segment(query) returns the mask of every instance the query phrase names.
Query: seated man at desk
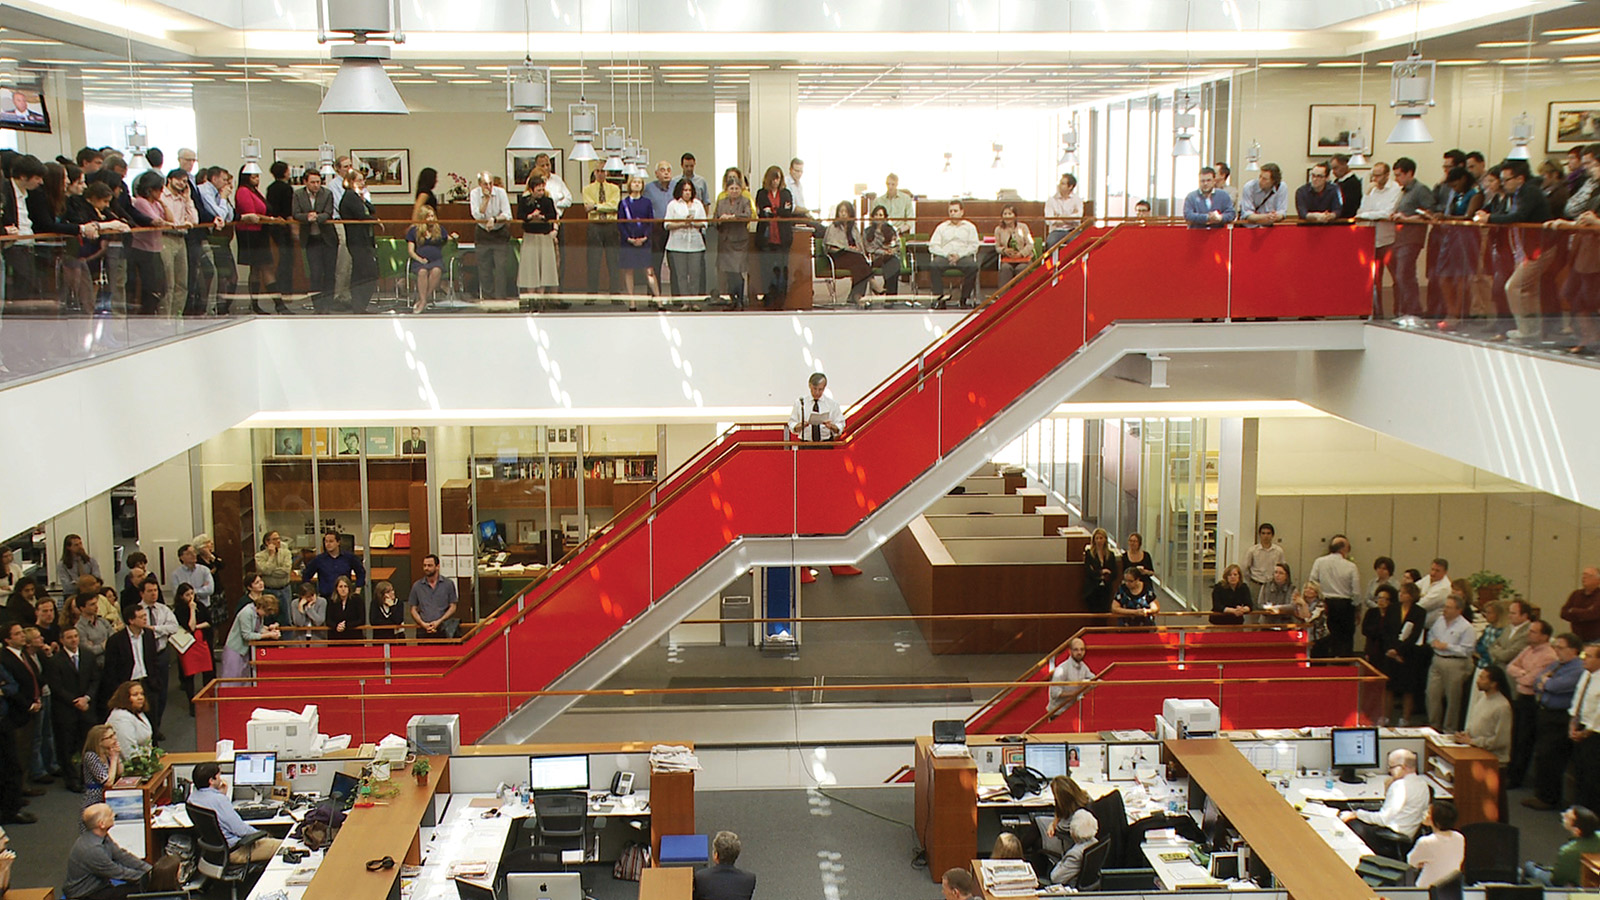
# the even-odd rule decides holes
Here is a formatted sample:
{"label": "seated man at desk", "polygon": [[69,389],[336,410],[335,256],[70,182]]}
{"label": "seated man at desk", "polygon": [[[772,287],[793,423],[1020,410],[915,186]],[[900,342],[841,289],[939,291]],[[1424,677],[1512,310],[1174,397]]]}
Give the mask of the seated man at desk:
{"label": "seated man at desk", "polygon": [[713,838],[712,847],[713,865],[695,872],[693,878],[693,900],[751,900],[756,886],[756,875],[738,868],[734,865],[743,848],[737,835],[729,831],[719,831]]}
{"label": "seated man at desk", "polygon": [[979,889],[975,878],[968,869],[960,868],[953,868],[945,872],[941,880],[942,894],[945,900],[971,900],[979,896]]}
{"label": "seated man at desk", "polygon": [[109,900],[127,896],[140,890],[143,879],[153,867],[117,845],[108,835],[116,819],[110,805],[97,803],[84,809],[82,815],[85,831],[79,836],[69,852],[63,893],[66,900]]}
{"label": "seated man at desk", "polygon": [[230,850],[229,857],[233,863],[249,863],[270,860],[282,843],[278,839],[262,836],[250,842],[245,839],[261,835],[260,831],[247,824],[234,808],[218,764],[210,762],[195,766],[192,783],[205,786],[195,789],[187,803],[213,811],[217,817],[220,828]]}
{"label": "seated man at desk", "polygon": [[[1386,783],[1384,804],[1376,812],[1365,810],[1348,810],[1339,814],[1355,834],[1379,855],[1399,853],[1401,859],[1415,838],[1427,812],[1432,796],[1431,786],[1418,774],[1416,753],[1407,749],[1395,749],[1387,757],[1389,777]],[[1386,835],[1384,829],[1395,834]]]}

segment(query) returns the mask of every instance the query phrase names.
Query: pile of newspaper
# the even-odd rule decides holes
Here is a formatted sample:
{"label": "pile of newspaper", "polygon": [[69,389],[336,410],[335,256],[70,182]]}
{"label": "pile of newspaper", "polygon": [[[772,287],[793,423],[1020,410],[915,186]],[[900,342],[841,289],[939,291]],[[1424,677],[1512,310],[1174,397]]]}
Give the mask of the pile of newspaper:
{"label": "pile of newspaper", "polygon": [[680,745],[657,744],[650,750],[650,763],[652,771],[670,772],[675,771],[697,771],[702,769],[698,759],[687,747]]}
{"label": "pile of newspaper", "polygon": [[981,860],[980,865],[985,892],[993,897],[1032,897],[1036,895],[1038,888],[1037,876],[1031,865],[1024,860]]}

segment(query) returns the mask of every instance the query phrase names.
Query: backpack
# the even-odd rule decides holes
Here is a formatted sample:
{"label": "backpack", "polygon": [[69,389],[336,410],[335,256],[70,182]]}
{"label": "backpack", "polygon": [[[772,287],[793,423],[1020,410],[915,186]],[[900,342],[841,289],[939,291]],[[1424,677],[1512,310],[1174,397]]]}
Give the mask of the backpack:
{"label": "backpack", "polygon": [[650,845],[638,842],[629,842],[624,847],[613,869],[613,874],[616,879],[636,882],[640,880],[642,870],[652,865],[652,855]]}

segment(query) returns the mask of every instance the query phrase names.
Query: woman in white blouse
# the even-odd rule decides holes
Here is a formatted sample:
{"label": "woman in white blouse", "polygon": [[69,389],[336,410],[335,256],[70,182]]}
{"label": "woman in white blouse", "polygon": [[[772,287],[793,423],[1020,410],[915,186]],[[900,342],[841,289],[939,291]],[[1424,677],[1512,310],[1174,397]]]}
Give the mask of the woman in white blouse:
{"label": "woman in white blouse", "polygon": [[678,183],[675,196],[668,204],[665,217],[667,233],[666,252],[671,273],[672,293],[677,296],[704,296],[703,267],[705,248],[704,231],[707,220],[706,209],[696,197],[694,183],[686,177]]}
{"label": "woman in white blouse", "polygon": [[1433,800],[1423,822],[1432,828],[1432,833],[1418,838],[1407,856],[1407,864],[1420,870],[1415,887],[1428,888],[1459,878],[1464,857],[1464,836],[1456,830],[1457,812],[1455,805],[1447,800]]}
{"label": "woman in white blouse", "polygon": [[138,681],[131,680],[124,683],[117,688],[108,704],[110,711],[106,723],[115,731],[119,745],[128,755],[140,755],[152,744],[153,728],[146,714],[147,704],[144,685]]}

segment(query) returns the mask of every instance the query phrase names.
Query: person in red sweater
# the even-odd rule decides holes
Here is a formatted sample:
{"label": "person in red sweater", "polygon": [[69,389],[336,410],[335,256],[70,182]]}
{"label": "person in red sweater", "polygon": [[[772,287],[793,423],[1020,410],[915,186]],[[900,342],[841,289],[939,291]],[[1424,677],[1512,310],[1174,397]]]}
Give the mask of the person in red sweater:
{"label": "person in red sweater", "polygon": [[1571,623],[1572,629],[1585,643],[1600,640],[1600,568],[1588,567],[1583,570],[1581,577],[1581,589],[1573,591],[1560,611],[1561,618]]}

